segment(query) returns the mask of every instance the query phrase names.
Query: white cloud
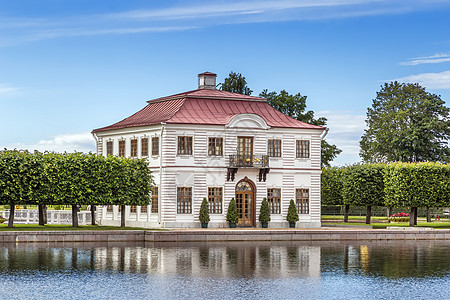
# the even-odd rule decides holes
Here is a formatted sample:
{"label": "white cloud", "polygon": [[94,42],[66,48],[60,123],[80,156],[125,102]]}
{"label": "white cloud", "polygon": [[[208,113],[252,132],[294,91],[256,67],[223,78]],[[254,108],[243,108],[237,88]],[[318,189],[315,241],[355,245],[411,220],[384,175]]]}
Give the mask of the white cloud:
{"label": "white cloud", "polygon": [[9,84],[1,83],[0,84],[0,97],[8,95],[10,95],[19,91],[19,89],[15,87],[10,86]]}
{"label": "white cloud", "polygon": [[327,126],[329,128],[329,132],[325,139],[330,143],[335,145],[343,151],[335,160],[333,163],[336,165],[342,165],[354,163],[360,161],[359,152],[360,149],[359,144],[361,137],[364,133],[366,116],[364,112],[354,111],[319,111],[315,114],[318,116],[323,116],[328,119]]}
{"label": "white cloud", "polygon": [[448,53],[438,53],[434,55],[430,56],[412,58],[405,62],[399,63],[402,65],[410,65],[429,64],[433,64],[437,63],[450,62],[450,52],[446,52]]}
{"label": "white cloud", "polygon": [[437,73],[423,73],[415,75],[412,75],[396,79],[394,79],[400,82],[418,83],[422,86],[424,86],[430,89],[450,89],[450,69],[449,71],[445,71]]}
{"label": "white cloud", "polygon": [[0,32],[3,36],[0,40],[0,47],[4,47],[27,42],[64,37],[72,37],[92,35],[119,34],[131,34],[187,30],[227,24],[275,22],[350,18],[390,14],[399,14],[419,11],[425,8],[430,9],[449,4],[442,0],[412,0],[408,1],[388,0],[268,0],[248,0],[207,2],[196,0],[183,3],[189,3],[155,9],[145,8],[120,12],[113,14],[76,15],[63,18],[25,18],[14,16],[9,18],[3,15],[0,25]]}
{"label": "white cloud", "polygon": [[31,151],[37,150],[41,152],[47,151],[54,152],[86,152],[95,152],[96,145],[93,136],[88,132],[82,132],[84,133],[66,134],[58,135],[53,138],[46,140],[41,140],[34,144],[29,144],[19,143],[13,144],[5,148],[14,149],[27,150]]}

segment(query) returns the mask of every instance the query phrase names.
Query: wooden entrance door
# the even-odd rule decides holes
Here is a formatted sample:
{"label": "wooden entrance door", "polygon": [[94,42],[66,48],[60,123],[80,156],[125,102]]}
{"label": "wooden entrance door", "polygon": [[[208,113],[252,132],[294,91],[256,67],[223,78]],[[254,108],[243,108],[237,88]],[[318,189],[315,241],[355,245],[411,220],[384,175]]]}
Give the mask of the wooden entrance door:
{"label": "wooden entrance door", "polygon": [[254,226],[255,224],[254,219],[255,221],[255,199],[254,194],[255,196],[253,185],[249,180],[243,178],[236,186],[236,190],[235,192],[237,209],[238,213],[238,226]]}

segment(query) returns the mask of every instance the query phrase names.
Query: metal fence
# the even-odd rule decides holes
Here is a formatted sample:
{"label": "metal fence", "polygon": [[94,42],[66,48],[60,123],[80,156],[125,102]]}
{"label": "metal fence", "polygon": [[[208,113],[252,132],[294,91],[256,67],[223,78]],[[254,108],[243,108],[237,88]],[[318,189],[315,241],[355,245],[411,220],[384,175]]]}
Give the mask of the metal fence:
{"label": "metal fence", "polygon": [[[21,209],[19,210],[15,210],[14,217],[14,224],[38,224],[39,219],[38,210],[34,209]],[[47,210],[47,224],[72,224],[72,212],[67,210]],[[91,211],[80,211],[78,214],[79,225],[91,225]],[[6,209],[1,213],[4,218],[8,219],[10,214],[10,209]]]}

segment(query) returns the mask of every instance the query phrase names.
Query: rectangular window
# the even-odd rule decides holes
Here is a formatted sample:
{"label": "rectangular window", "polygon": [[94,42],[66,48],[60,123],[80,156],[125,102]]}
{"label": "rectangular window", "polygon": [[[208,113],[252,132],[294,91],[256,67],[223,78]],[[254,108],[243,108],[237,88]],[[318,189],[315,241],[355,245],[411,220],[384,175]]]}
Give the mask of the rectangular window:
{"label": "rectangular window", "polygon": [[120,156],[124,157],[125,155],[125,140],[120,140],[119,143],[119,156]]}
{"label": "rectangular window", "polygon": [[155,155],[159,155],[159,137],[153,137],[152,140],[152,155],[157,156]]}
{"label": "rectangular window", "polygon": [[137,211],[137,206],[133,205],[131,206],[130,207],[130,213],[136,213]]}
{"label": "rectangular window", "polygon": [[281,189],[277,188],[271,188],[267,189],[267,200],[269,204],[270,212],[272,214],[280,214],[281,212]]}
{"label": "rectangular window", "polygon": [[296,189],[296,200],[297,210],[298,214],[308,214],[309,212],[309,189]]}
{"label": "rectangular window", "polygon": [[137,157],[137,139],[131,139],[131,151],[130,156],[133,157]]}
{"label": "rectangular window", "polygon": [[154,187],[152,188],[151,203],[151,213],[158,213],[158,187]]}
{"label": "rectangular window", "polygon": [[107,212],[113,212],[113,205],[107,205]]}
{"label": "rectangular window", "polygon": [[208,193],[209,213],[212,214],[222,214],[222,188],[218,187],[220,188],[209,187],[208,189]]}
{"label": "rectangular window", "polygon": [[281,140],[273,139],[269,139],[268,142],[268,156],[271,157],[281,157]]}
{"label": "rectangular window", "polygon": [[192,137],[186,136],[179,136],[178,139],[178,155],[192,155]]}
{"label": "rectangular window", "polygon": [[190,187],[178,187],[177,190],[177,213],[180,214],[191,214],[192,212],[192,188]]}
{"label": "rectangular window", "polygon": [[106,145],[107,155],[113,155],[113,141],[108,141]]}
{"label": "rectangular window", "polygon": [[310,156],[310,144],[309,140],[297,140],[296,143],[296,157],[299,158],[309,158]]}
{"label": "rectangular window", "polygon": [[147,213],[147,206],[141,206],[141,213]]}
{"label": "rectangular window", "polygon": [[141,156],[148,156],[148,138],[142,138],[141,141]]}
{"label": "rectangular window", "polygon": [[223,138],[221,138],[209,137],[208,150],[208,155],[211,156],[222,156],[223,154]]}

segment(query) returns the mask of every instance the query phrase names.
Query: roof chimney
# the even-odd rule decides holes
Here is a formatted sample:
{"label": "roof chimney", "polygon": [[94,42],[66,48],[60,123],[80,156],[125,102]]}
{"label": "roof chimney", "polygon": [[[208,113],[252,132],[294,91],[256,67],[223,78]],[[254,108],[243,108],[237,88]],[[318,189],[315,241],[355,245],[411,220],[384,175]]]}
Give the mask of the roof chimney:
{"label": "roof chimney", "polygon": [[216,89],[216,74],[209,72],[203,72],[205,73],[198,74],[198,89]]}

